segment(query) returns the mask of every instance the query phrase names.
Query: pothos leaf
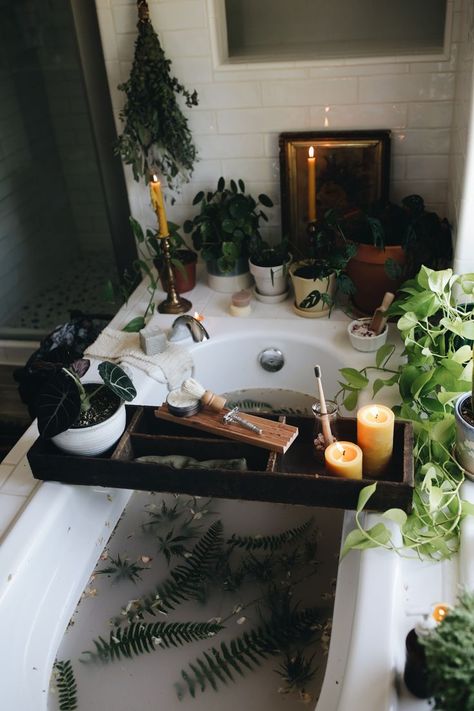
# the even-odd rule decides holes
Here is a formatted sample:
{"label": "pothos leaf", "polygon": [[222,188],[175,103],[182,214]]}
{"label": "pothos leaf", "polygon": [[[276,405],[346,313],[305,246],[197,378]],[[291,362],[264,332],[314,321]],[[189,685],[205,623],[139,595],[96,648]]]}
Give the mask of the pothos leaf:
{"label": "pothos leaf", "polygon": [[138,332],[144,328],[145,328],[145,321],[143,316],[139,316],[134,318],[126,324],[126,325],[122,330],[126,332]]}
{"label": "pothos leaf", "polygon": [[374,483],[363,488],[360,493],[358,498],[357,507],[357,512],[361,512],[364,508],[367,503],[376,490],[377,484],[375,481]]}

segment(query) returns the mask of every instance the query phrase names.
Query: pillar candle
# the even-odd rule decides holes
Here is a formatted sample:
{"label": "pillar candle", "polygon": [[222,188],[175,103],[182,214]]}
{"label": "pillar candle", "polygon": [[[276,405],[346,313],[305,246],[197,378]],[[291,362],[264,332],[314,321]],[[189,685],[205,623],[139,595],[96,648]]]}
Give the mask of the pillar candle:
{"label": "pillar candle", "polygon": [[357,441],[363,453],[364,461],[364,475],[371,477],[377,477],[381,475],[386,467],[391,457],[393,449],[394,423],[394,415],[391,409],[382,405],[370,404],[359,409],[357,415]]}
{"label": "pillar candle", "polygon": [[152,205],[158,218],[159,238],[165,238],[169,236],[168,226],[161,189],[161,185],[154,174],[153,178],[150,182],[150,193]]}
{"label": "pillar candle", "polygon": [[332,474],[342,477],[356,479],[362,479],[362,464],[363,456],[360,447],[353,443],[342,441],[331,443],[325,450],[325,462],[327,471]]}
{"label": "pillar candle", "polygon": [[314,147],[312,145],[308,151],[308,157],[307,161],[308,167],[308,222],[316,221],[316,160]]}

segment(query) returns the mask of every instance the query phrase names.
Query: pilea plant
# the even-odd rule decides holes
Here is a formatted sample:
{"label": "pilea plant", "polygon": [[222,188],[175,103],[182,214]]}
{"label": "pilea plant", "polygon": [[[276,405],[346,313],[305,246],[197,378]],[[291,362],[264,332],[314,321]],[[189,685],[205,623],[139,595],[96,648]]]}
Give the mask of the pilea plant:
{"label": "pilea plant", "polygon": [[187,182],[193,169],[196,153],[188,123],[179,106],[177,95],[183,96],[187,108],[198,104],[197,91],[189,92],[170,72],[171,61],[166,58],[157,35],[150,20],[147,3],[143,0],[137,0],[139,16],[138,29],[134,58],[129,79],[118,88],[126,93],[126,102],[119,116],[124,123],[123,132],[119,139],[117,150],[123,161],[132,167],[134,177],[137,181],[143,176],[147,181],[151,173],[159,172],[167,181],[170,188],[178,187],[178,177]]}
{"label": "pilea plant", "polygon": [[199,191],[193,199],[193,205],[200,205],[200,212],[191,220],[185,221],[183,228],[185,233],[191,233],[194,247],[201,252],[205,261],[216,260],[220,269],[224,272],[233,271],[238,257],[248,257],[250,243],[260,238],[260,220],[269,221],[259,204],[272,208],[273,202],[266,194],[260,194],[257,201],[249,194],[245,194],[245,184],[240,178],[237,182],[231,179],[228,188],[224,178],[220,177],[215,191],[206,193]]}
{"label": "pilea plant", "polygon": [[[474,513],[474,507],[461,499],[460,488],[463,481],[463,472],[453,456],[455,433],[453,405],[460,393],[470,389],[472,377],[472,343],[474,339],[474,312],[461,301],[474,296],[474,274],[456,275],[449,269],[437,271],[422,267],[416,278],[405,283],[399,296],[387,313],[398,318],[397,326],[404,344],[403,358],[400,364],[392,367],[390,362],[395,347],[386,343],[376,354],[375,365],[361,369],[345,368],[340,371],[344,378],[338,397],[343,396],[344,405],[350,410],[356,408],[359,392],[372,382],[373,397],[385,386],[398,386],[401,403],[393,408],[397,416],[413,423],[414,431],[415,484],[412,513],[408,516],[401,510],[393,509],[383,514],[400,525],[404,548],[413,550],[419,555],[440,559],[449,557],[458,549],[460,524],[464,515]],[[375,483],[361,491],[357,515],[357,528],[349,534],[345,543],[344,552],[352,548],[366,548],[379,545],[398,550],[387,527],[382,522],[370,530],[364,530],[360,522],[360,513],[375,490]]]}

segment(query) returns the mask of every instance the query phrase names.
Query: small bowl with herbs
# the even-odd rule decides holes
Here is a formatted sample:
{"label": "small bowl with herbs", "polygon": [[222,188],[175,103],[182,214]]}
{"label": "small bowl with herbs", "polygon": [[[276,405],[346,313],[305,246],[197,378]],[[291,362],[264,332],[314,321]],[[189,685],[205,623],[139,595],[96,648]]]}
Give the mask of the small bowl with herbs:
{"label": "small bowl with herbs", "polygon": [[388,332],[388,326],[385,324],[382,331],[378,334],[370,328],[372,317],[367,317],[354,320],[349,323],[347,330],[350,341],[354,349],[364,352],[372,352],[377,350],[386,343]]}

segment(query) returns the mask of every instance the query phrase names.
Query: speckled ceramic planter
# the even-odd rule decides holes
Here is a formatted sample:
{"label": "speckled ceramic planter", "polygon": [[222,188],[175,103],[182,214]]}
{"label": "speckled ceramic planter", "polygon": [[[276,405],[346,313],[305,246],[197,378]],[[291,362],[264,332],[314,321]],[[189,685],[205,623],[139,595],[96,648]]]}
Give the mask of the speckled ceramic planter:
{"label": "speckled ceramic planter", "polygon": [[474,427],[465,420],[461,414],[461,409],[464,402],[471,397],[471,392],[464,393],[457,399],[454,410],[456,429],[456,457],[458,462],[464,469],[468,478],[474,480]]}

